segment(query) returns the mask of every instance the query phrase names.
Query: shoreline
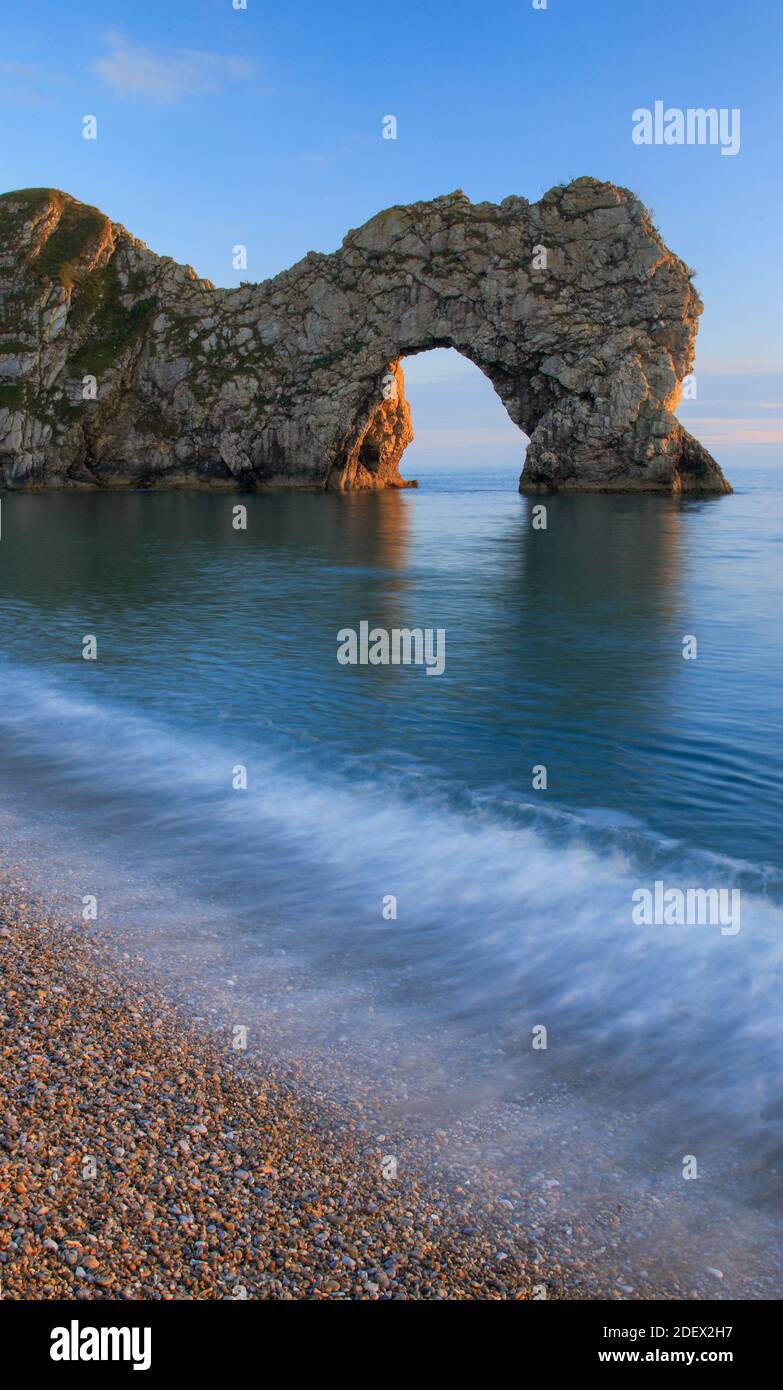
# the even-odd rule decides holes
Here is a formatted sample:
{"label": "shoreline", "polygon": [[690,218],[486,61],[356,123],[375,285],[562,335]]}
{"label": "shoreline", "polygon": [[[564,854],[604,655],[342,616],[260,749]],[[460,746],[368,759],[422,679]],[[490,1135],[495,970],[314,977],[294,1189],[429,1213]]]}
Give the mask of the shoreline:
{"label": "shoreline", "polygon": [[[543,1148],[533,1106],[512,1120],[518,1162],[503,1166],[503,1118],[490,1110],[441,1129],[409,1122],[392,1103],[381,1123],[372,1076],[353,1086],[358,1055],[340,1060],[330,1051],[300,1058],[287,1054],[274,1025],[265,1029],[255,1050],[235,1051],[218,981],[194,995],[186,961],[182,973],[149,959],[135,934],[77,922],[15,868],[0,874],[0,1296],[6,1299],[578,1300],[685,1300],[775,1297],[773,1261],[754,1235],[744,1254],[699,1239],[686,1264],[672,1258],[671,1237],[684,1239],[682,1199],[669,1188],[619,1184],[615,1165],[624,1145],[622,1121],[612,1121],[610,1148],[596,1148],[570,1103],[554,1115],[554,1131]],[[719,1205],[702,1212],[701,1232],[732,1226],[732,1213]],[[578,1192],[586,1177],[594,1191],[586,1203]],[[710,1268],[717,1256],[727,1275]]]}
{"label": "shoreline", "polygon": [[347,1123],[326,1101],[318,1108],[273,1071],[226,1048],[191,1022],[135,962],[89,932],[65,923],[8,881],[0,884],[0,1009],[4,1040],[0,1055],[0,1279],[4,1299],[337,1298],[529,1298],[540,1276],[469,1193],[452,1206],[441,1186],[407,1170],[392,1180],[383,1176],[384,1145]]}

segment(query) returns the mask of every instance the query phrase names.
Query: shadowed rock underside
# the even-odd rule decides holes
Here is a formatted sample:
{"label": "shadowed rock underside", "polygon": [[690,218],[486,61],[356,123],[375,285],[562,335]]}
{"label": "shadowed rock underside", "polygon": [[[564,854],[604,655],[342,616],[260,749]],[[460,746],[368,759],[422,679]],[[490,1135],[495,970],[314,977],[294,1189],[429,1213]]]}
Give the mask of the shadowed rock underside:
{"label": "shadowed rock underside", "polygon": [[0,483],[8,488],[205,486],[255,490],[405,487],[398,463],[413,436],[400,359],[438,346],[455,348],[488,376],[513,421],[531,437],[519,487],[524,491],[729,492],[718,464],[673,416],[691,363],[701,304],[685,264],[667,249],[642,204],[628,191],[587,177],[551,190],[536,204],[512,195],[499,204],[473,204],[461,193],[384,211],[348,236],[333,255],[310,253],[294,267],[261,284],[218,290],[188,267],[157,255],[102,213],[52,189],[25,190],[0,196]]}

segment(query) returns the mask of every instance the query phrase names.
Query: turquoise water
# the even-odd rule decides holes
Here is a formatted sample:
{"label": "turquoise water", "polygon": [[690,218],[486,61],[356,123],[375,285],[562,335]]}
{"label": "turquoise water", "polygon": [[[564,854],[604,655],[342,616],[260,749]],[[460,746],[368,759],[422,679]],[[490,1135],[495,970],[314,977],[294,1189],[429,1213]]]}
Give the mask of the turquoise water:
{"label": "turquoise water", "polygon": [[[780,965],[783,954],[783,854],[779,831],[783,755],[778,723],[783,691],[780,473],[770,468],[728,468],[735,496],[708,500],[606,497],[521,498],[515,490],[518,467],[432,473],[416,493],[250,497],[144,493],[3,497],[0,551],[0,770],[5,808],[80,856],[79,902],[87,863],[109,909],[126,910],[129,882],[163,934],[185,902],[199,904],[236,955],[294,951],[308,978],[364,988],[412,1028],[445,1028],[458,1054],[496,1077],[500,1096],[514,1096],[529,1084],[531,1028],[549,1028],[548,1077],[655,1105],[663,1145],[681,1153],[683,1112],[717,1143],[743,1140],[777,1164],[783,1119]],[[338,665],[336,633],[366,620],[373,626],[441,628],[446,631],[446,672],[434,679],[418,667]],[[639,927],[631,921],[631,894],[659,878],[668,886],[742,889],[742,924],[735,936],[708,925]],[[532,528],[532,507],[545,500],[547,530]],[[247,505],[247,531],[231,527],[237,500]],[[98,660],[81,659],[84,635],[98,640]],[[248,767],[248,790],[231,788],[236,765]],[[547,790],[531,786],[536,765],[547,766]],[[686,635],[698,639],[698,659],[681,656]],[[383,918],[382,902],[396,896],[397,918]]]}

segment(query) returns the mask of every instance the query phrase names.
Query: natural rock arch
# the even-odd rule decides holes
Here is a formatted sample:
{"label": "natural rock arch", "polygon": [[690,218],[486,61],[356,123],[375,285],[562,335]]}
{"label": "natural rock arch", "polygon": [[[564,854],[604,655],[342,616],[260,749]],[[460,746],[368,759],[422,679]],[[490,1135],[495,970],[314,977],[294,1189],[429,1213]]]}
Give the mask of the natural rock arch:
{"label": "natural rock arch", "polygon": [[[473,206],[462,193],[385,211],[348,236],[333,255],[309,254],[293,268],[262,284],[221,291],[170,259],[158,257],[102,214],[57,192],[33,190],[0,198],[0,288],[4,326],[14,339],[10,352],[0,344],[0,475],[7,486],[189,486],[344,489],[405,486],[398,465],[412,433],[399,359],[435,347],[454,347],[488,376],[513,421],[531,437],[520,485],[523,490],[730,491],[719,466],[673,417],[684,376],[691,370],[700,303],[686,266],[666,248],[642,204],[628,190],[582,178],[531,204],[519,197]],[[95,376],[97,399],[83,399],[83,382]]]}

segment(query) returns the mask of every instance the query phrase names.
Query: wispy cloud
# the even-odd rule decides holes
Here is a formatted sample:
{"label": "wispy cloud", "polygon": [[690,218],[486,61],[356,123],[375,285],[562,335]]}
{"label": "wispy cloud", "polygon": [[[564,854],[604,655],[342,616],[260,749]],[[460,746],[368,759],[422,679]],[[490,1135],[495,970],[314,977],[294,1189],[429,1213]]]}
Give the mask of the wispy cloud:
{"label": "wispy cloud", "polygon": [[0,74],[19,80],[37,81],[46,76],[37,65],[29,63],[10,61],[1,61],[0,66]]}
{"label": "wispy cloud", "polygon": [[2,60],[0,64],[0,98],[13,102],[29,102],[36,103],[50,100],[58,88],[68,84],[72,80],[69,76],[50,70],[38,63],[10,60]]}
{"label": "wispy cloud", "polygon": [[467,381],[476,380],[478,370],[472,362],[453,349],[437,349],[403,359],[403,365],[406,382],[420,386],[432,386],[458,383],[463,384]]}
{"label": "wispy cloud", "polygon": [[707,446],[721,446],[746,444],[783,447],[783,421],[760,420],[747,417],[727,417],[723,418],[691,416],[682,420],[683,424]]}
{"label": "wispy cloud", "polygon": [[107,36],[109,53],[93,62],[93,69],[109,87],[119,95],[162,103],[174,103],[190,96],[213,94],[234,83],[250,80],[254,73],[253,65],[248,59],[196,49],[164,50],[141,45],[117,33]]}
{"label": "wispy cloud", "polygon": [[491,426],[472,428],[416,428],[414,419],[415,442],[425,450],[443,449],[451,451],[470,450],[518,451],[528,438],[509,421],[507,426]]}
{"label": "wispy cloud", "polygon": [[783,364],[777,363],[758,363],[740,362],[719,364],[697,363],[696,374],[702,374],[718,376],[745,375],[757,376],[762,375],[783,375]]}

